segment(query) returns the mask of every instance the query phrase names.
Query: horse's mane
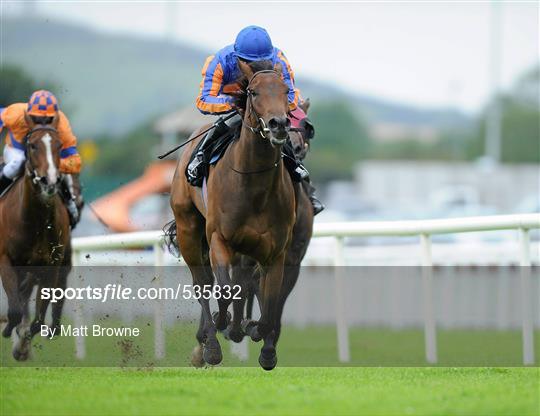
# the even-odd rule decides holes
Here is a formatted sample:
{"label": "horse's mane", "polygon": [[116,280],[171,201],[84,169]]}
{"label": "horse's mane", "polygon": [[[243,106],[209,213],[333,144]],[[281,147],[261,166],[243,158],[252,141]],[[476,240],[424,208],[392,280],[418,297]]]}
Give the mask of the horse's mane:
{"label": "horse's mane", "polygon": [[[247,92],[246,92],[249,81],[249,79],[242,73],[236,81],[240,88],[236,93],[232,94],[235,98],[235,103],[236,107],[242,110],[246,110],[247,100]],[[254,73],[265,70],[272,70],[273,66],[272,61],[268,60],[261,61],[256,61],[248,63],[248,64]]]}

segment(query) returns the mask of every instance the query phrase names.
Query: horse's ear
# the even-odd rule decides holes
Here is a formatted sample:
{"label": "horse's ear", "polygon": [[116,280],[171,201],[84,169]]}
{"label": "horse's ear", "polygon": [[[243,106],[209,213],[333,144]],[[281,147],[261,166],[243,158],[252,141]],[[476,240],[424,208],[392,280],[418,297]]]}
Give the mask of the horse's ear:
{"label": "horse's ear", "polygon": [[308,98],[299,104],[299,106],[307,115],[310,105],[310,99]]}
{"label": "horse's ear", "polygon": [[26,123],[29,130],[33,130],[35,126],[35,123],[30,115],[29,115],[26,110],[24,113],[24,118]]}
{"label": "horse's ear", "polygon": [[246,78],[249,80],[253,77],[254,73],[249,64],[239,59],[238,58],[238,62],[239,68]]}
{"label": "horse's ear", "polygon": [[53,127],[56,130],[58,126],[60,117],[59,116],[58,112],[53,118],[50,124],[52,128]]}
{"label": "horse's ear", "polygon": [[274,66],[273,68],[276,73],[281,77],[282,75],[282,66],[280,62],[277,62]]}

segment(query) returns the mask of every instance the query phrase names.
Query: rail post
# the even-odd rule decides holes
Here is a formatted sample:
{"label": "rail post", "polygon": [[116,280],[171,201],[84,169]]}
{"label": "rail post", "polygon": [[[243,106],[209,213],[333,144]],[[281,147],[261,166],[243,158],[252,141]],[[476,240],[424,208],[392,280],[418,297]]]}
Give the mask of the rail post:
{"label": "rail post", "polygon": [[[154,330],[154,339],[155,359],[163,359],[165,356],[165,343],[164,320],[163,302],[158,297],[155,301],[154,320],[155,329]],[[161,246],[161,242],[158,242],[153,245],[155,273],[155,285],[159,291],[162,285],[162,267],[164,263],[163,258],[163,251]]]}
{"label": "rail post", "polygon": [[436,332],[433,295],[433,265],[431,247],[431,239],[430,235],[424,233],[420,234],[421,250],[421,262],[423,289],[423,296],[424,300],[423,304],[424,312],[424,327],[425,347],[426,359],[428,363],[437,363],[437,355]]}
{"label": "rail post", "polygon": [[[85,337],[80,335],[75,337],[75,355],[77,359],[82,360],[86,357],[86,352]],[[79,300],[75,305],[74,312],[74,323],[75,327],[82,327],[84,324],[84,308],[83,301]],[[78,271],[77,269],[80,264],[80,252],[77,250],[73,250],[72,255],[72,262],[73,270],[76,275]],[[72,276],[76,279],[76,285],[79,286],[80,284],[76,278],[76,276]]]}
{"label": "rail post", "polygon": [[337,331],[338,353],[339,362],[350,362],[350,353],[349,338],[347,322],[345,311],[345,301],[343,280],[343,276],[345,263],[344,256],[344,238],[338,235],[335,239],[334,267],[335,287],[335,298]]}
{"label": "rail post", "polygon": [[520,252],[520,270],[522,317],[522,321],[523,365],[533,365],[535,361],[534,352],[534,342],[533,331],[531,293],[532,289],[531,280],[531,268],[530,241],[529,230],[524,228],[519,228]]}

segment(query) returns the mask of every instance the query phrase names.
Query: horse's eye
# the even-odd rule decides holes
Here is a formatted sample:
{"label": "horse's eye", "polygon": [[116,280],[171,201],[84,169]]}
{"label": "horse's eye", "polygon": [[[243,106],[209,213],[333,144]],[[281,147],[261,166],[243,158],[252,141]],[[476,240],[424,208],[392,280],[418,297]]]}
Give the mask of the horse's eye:
{"label": "horse's eye", "polygon": [[29,145],[29,149],[33,151],[37,149],[37,147],[34,143],[30,143]]}

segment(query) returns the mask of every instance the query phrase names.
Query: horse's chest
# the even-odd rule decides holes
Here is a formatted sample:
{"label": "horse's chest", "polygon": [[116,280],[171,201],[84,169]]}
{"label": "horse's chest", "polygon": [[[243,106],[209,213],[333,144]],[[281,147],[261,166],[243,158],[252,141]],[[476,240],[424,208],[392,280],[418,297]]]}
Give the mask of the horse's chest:
{"label": "horse's chest", "polygon": [[290,227],[285,223],[278,223],[270,221],[267,217],[258,221],[245,221],[233,228],[231,227],[226,238],[232,248],[236,251],[257,258],[264,259],[270,257],[283,250],[286,246],[290,236]]}
{"label": "horse's chest", "polygon": [[36,232],[30,245],[27,239],[15,239],[11,252],[11,257],[15,264],[34,266],[48,264],[48,265],[61,264],[64,257],[66,245],[64,241],[59,237],[58,233],[54,233],[48,230]]}

